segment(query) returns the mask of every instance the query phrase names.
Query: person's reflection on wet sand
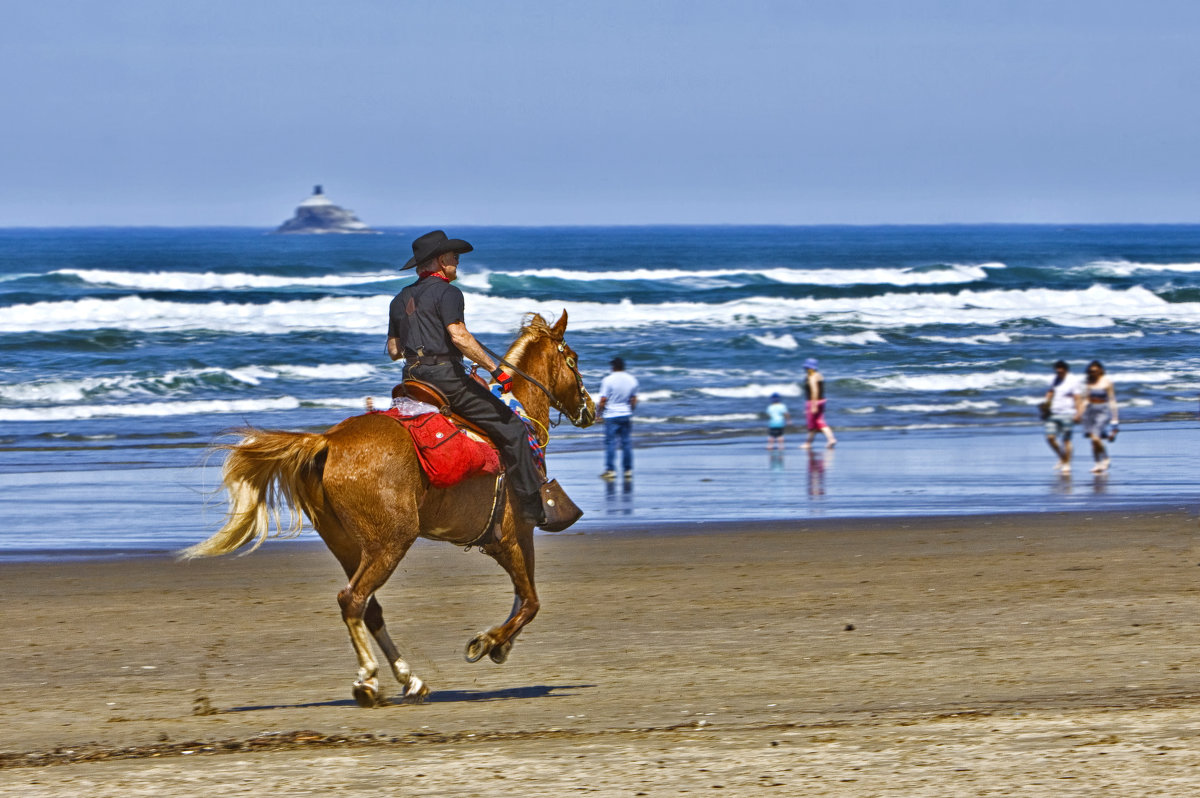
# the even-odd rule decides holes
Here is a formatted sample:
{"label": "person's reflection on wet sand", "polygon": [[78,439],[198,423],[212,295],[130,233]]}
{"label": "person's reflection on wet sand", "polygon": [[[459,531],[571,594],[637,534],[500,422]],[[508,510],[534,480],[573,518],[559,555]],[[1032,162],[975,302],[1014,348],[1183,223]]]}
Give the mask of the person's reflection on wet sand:
{"label": "person's reflection on wet sand", "polygon": [[606,506],[605,515],[632,515],[633,480],[626,480],[619,483],[615,481],[605,481]]}
{"label": "person's reflection on wet sand", "polygon": [[808,496],[813,497],[825,496],[825,479],[826,457],[832,465],[833,454],[831,451],[823,452],[813,449],[808,449]]}

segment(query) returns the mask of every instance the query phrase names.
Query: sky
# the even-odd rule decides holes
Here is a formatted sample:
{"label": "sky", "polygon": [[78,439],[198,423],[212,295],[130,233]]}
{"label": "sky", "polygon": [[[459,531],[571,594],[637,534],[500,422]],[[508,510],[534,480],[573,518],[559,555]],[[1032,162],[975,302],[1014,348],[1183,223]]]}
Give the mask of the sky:
{"label": "sky", "polygon": [[0,227],[102,225],[277,226],[319,182],[331,199],[373,225],[1080,223],[1200,221],[1200,101],[1200,5],[1190,0],[974,0],[608,1],[209,0],[198,4],[151,0],[7,0],[0,30]]}

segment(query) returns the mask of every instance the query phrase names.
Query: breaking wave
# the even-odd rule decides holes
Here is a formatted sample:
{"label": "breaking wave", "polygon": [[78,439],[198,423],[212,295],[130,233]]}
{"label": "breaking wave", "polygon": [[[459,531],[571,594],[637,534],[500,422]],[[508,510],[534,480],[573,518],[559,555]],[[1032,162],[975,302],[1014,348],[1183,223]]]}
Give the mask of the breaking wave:
{"label": "breaking wave", "polygon": [[[824,323],[855,324],[874,328],[917,327],[932,325],[991,325],[1021,320],[1040,320],[1066,327],[1099,328],[1113,325],[1113,320],[1153,319],[1192,324],[1200,323],[1200,303],[1169,303],[1143,287],[1117,289],[1096,285],[1083,290],[1038,289],[891,294],[853,298],[786,298],[752,297],[721,303],[676,302],[637,304],[627,299],[616,303],[547,301],[466,294],[466,306],[474,332],[513,334],[524,314],[533,311],[554,318],[566,307],[574,330],[637,328],[665,324],[718,327]],[[201,330],[255,334],[281,334],[309,329],[383,335],[391,294],[366,297],[334,297],[255,304],[222,302],[190,303],[135,297],[108,299],[92,298],[13,305],[0,309],[0,332],[39,332],[104,329],[151,332]],[[778,337],[776,346],[787,347],[786,339]]]}

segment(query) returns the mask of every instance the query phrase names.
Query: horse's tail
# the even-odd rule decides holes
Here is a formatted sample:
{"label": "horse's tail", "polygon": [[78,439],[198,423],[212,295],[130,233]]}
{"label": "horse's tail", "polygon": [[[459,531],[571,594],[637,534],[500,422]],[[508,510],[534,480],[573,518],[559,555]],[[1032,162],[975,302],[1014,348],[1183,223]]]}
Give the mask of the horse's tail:
{"label": "horse's tail", "polygon": [[[274,430],[239,430],[246,436],[237,444],[219,444],[216,448],[229,450],[223,469],[223,483],[229,494],[230,506],[223,527],[206,540],[180,551],[177,555],[182,559],[228,554],[252,543],[244,553],[249,553],[260,545],[270,533],[272,517],[279,535],[295,535],[301,532],[304,514],[312,520],[324,500],[320,479],[328,443],[324,435]],[[285,530],[279,510],[285,504],[290,508],[291,521]]]}

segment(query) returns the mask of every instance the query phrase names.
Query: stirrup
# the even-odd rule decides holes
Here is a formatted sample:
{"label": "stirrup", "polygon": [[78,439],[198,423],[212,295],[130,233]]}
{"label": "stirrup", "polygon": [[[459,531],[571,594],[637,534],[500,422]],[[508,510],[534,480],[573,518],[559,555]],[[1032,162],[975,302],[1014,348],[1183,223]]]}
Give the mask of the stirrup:
{"label": "stirrup", "polygon": [[545,521],[537,525],[541,529],[548,532],[558,532],[563,531],[575,523],[583,515],[583,511],[574,503],[555,479],[543,484],[540,489],[543,510],[545,514]]}

